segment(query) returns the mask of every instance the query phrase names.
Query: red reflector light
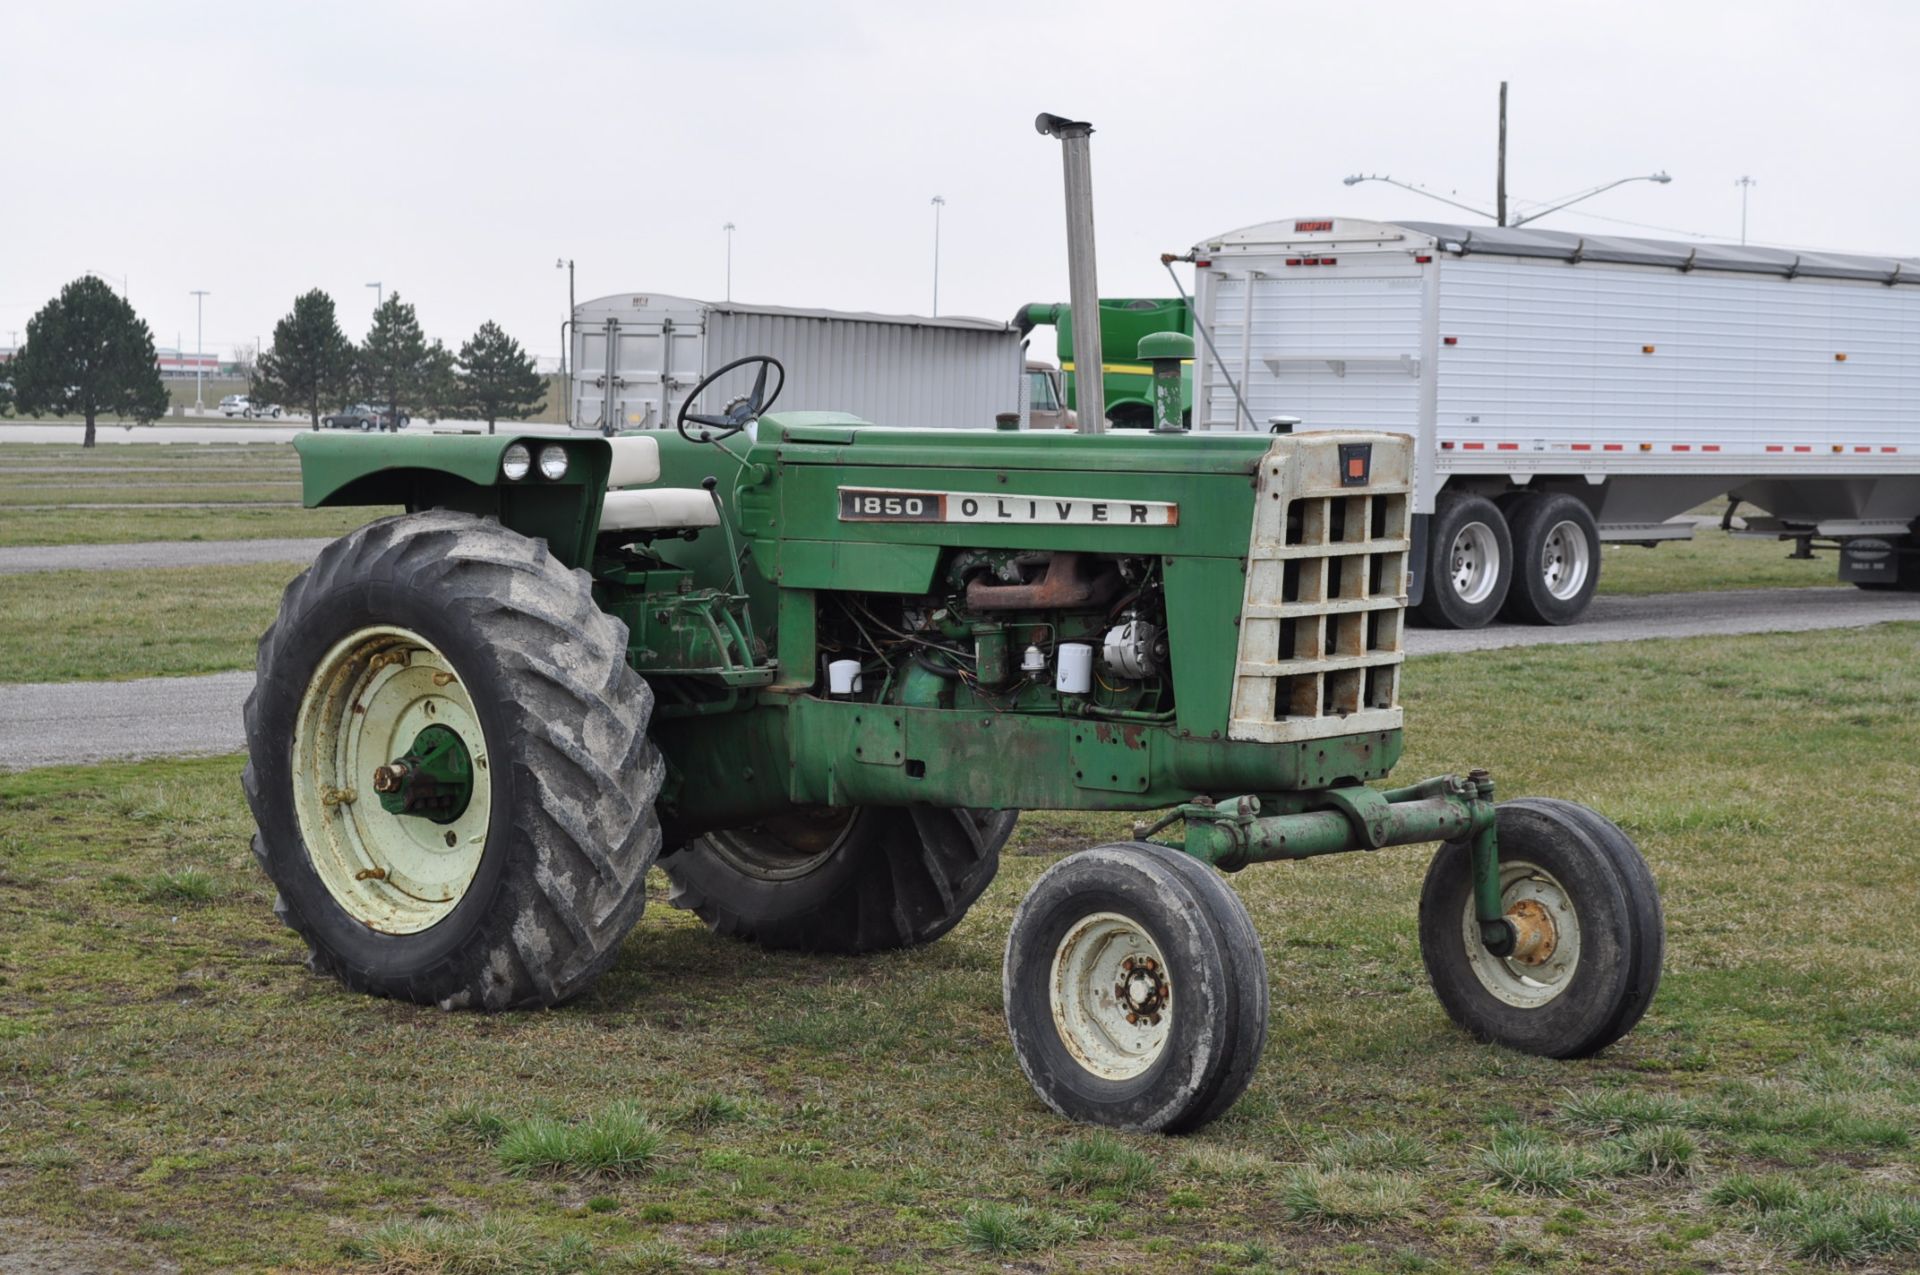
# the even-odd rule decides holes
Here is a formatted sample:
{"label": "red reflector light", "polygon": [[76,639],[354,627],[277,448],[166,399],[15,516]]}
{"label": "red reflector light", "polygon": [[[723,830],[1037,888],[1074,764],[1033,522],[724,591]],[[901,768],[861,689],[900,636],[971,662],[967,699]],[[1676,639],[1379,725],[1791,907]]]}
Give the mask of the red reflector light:
{"label": "red reflector light", "polygon": [[1196,268],[1208,268],[1212,265],[1210,260],[1199,260],[1194,263]]}
{"label": "red reflector light", "polygon": [[1285,260],[1285,265],[1291,267],[1303,265],[1301,258],[1290,258]]}
{"label": "red reflector light", "polygon": [[1414,259],[1417,264],[1426,264],[1432,261],[1431,255],[1417,255]]}
{"label": "red reflector light", "polygon": [[1337,264],[1337,258],[1333,257],[1326,257],[1321,259],[1321,264],[1328,266],[1332,266]]}
{"label": "red reflector light", "polygon": [[1321,264],[1321,258],[1306,258],[1301,264],[1308,266],[1317,266]]}
{"label": "red reflector light", "polygon": [[1443,344],[1449,346],[1454,346],[1458,344],[1458,338],[1454,336],[1448,336],[1443,338]]}

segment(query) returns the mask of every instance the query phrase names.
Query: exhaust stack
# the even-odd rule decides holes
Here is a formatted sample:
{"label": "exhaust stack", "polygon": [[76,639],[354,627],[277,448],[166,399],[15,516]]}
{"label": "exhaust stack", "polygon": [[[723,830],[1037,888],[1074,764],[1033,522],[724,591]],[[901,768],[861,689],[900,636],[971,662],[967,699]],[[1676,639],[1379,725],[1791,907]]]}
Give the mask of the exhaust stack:
{"label": "exhaust stack", "polygon": [[1079,433],[1106,433],[1103,370],[1093,217],[1089,138],[1092,124],[1043,113],[1036,118],[1037,132],[1060,139],[1063,149],[1076,403]]}

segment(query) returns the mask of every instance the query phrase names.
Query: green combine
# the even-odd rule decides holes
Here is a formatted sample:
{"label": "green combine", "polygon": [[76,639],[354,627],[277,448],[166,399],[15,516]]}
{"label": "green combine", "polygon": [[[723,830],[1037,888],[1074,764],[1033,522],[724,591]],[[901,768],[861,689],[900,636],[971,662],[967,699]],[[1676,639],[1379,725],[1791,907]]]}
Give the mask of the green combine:
{"label": "green combine", "polygon": [[[1111,351],[1136,351],[1144,339],[1160,333],[1176,333],[1191,339],[1194,333],[1192,315],[1184,301],[1177,299],[1101,298],[1098,311],[1102,348]],[[1105,416],[1116,428],[1150,428],[1154,420],[1151,390],[1152,370],[1144,361],[1102,361]],[[1071,307],[1063,303],[1033,303],[1022,307],[1014,317],[1014,325],[1024,334],[1044,325],[1055,328],[1056,354],[1062,373],[1066,407],[1078,411],[1080,404]],[[1191,424],[1192,368],[1190,355],[1181,368],[1181,414],[1183,423]]]}
{"label": "green combine", "polygon": [[[1639,1020],[1659,981],[1664,929],[1654,880],[1631,841],[1598,813],[1555,799],[1496,802],[1483,771],[1389,787],[1402,744],[1400,682],[1409,543],[1409,443],[1364,432],[1195,436],[1163,418],[1154,430],[1081,435],[881,429],[842,415],[773,412],[784,373],[770,358],[725,367],[685,398],[676,430],[601,436],[300,436],[306,504],[406,507],[335,542],[287,589],[246,708],[255,851],[317,970],[367,993],[487,1011],[558,1005],[591,986],[641,915],[651,866],[718,935],[794,952],[873,953],[937,940],[981,897],[1021,809],[1142,812],[1134,839],[1072,853],[1047,869],[1019,907],[1006,946],[1003,993],[1014,1055],[1042,1099],[1065,1116],[1137,1130],[1191,1130],[1224,1112],[1248,1084],[1268,1035],[1267,966],[1256,930],[1225,875],[1254,863],[1439,841],[1420,902],[1419,945],[1446,1012],[1480,1038],[1563,1058],[1599,1051]],[[723,376],[742,389],[723,412],[701,412]]]}

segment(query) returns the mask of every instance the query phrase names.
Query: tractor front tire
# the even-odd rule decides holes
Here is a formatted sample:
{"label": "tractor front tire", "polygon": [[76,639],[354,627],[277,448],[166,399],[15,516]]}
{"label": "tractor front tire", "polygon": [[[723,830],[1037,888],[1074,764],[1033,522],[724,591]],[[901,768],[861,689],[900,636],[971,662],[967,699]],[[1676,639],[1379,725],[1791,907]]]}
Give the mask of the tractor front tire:
{"label": "tractor front tire", "polygon": [[997,872],[999,853],[1016,825],[1018,812],[917,807],[803,811],[748,827],[703,835],[661,860],[671,884],[669,904],[696,913],[715,933],[778,950],[855,954],[916,946],[933,941],[955,927]]}
{"label": "tractor front tire", "polygon": [[[280,892],[275,911],[309,944],[311,967],[358,991],[451,1008],[502,1010],[555,1005],[579,994],[607,968],[645,905],[644,881],[662,836],[654,807],[665,767],[648,736],[652,692],[626,663],[627,630],[595,605],[586,573],[565,569],[541,543],[471,515],[433,511],[383,519],[333,542],[284,592],[280,613],[259,646],[256,686],[244,709],[249,755],[243,783],[257,826],[254,854]],[[374,775],[435,731],[457,736],[468,762],[469,797],[426,815],[392,813],[375,790]]]}
{"label": "tractor front tire", "polygon": [[1003,989],[1007,1025],[1018,1063],[1043,1102],[1070,1119],[1144,1132],[1178,1133],[1198,1129],[1231,1108],[1253,1077],[1268,1035],[1269,991],[1263,950],[1243,902],[1215,869],[1183,853],[1150,842],[1101,845],[1063,858],[1040,876],[1016,911],[1004,952]]}
{"label": "tractor front tire", "polygon": [[1619,1039],[1641,1019],[1658,988],[1664,953],[1664,922],[1657,886],[1641,853],[1616,825],[1588,808],[1558,799],[1528,798],[1499,804],[1497,830],[1503,908],[1510,921],[1526,919],[1531,939],[1528,952],[1496,957],[1480,940],[1472,883],[1470,843],[1467,839],[1445,843],[1436,853],[1425,880],[1419,910],[1419,942],[1431,984],[1449,1017],[1476,1036],[1523,1052],[1560,1059],[1590,1056]]}

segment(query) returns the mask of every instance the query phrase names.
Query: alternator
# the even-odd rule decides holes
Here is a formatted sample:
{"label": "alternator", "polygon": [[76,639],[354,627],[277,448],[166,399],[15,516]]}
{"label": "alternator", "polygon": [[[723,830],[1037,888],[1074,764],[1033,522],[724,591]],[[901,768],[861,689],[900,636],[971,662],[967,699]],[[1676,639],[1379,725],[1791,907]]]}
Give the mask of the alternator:
{"label": "alternator", "polygon": [[1159,627],[1137,619],[1131,619],[1110,629],[1104,637],[1102,655],[1103,663],[1122,678],[1137,680],[1152,676],[1158,672],[1166,655],[1166,646]]}

